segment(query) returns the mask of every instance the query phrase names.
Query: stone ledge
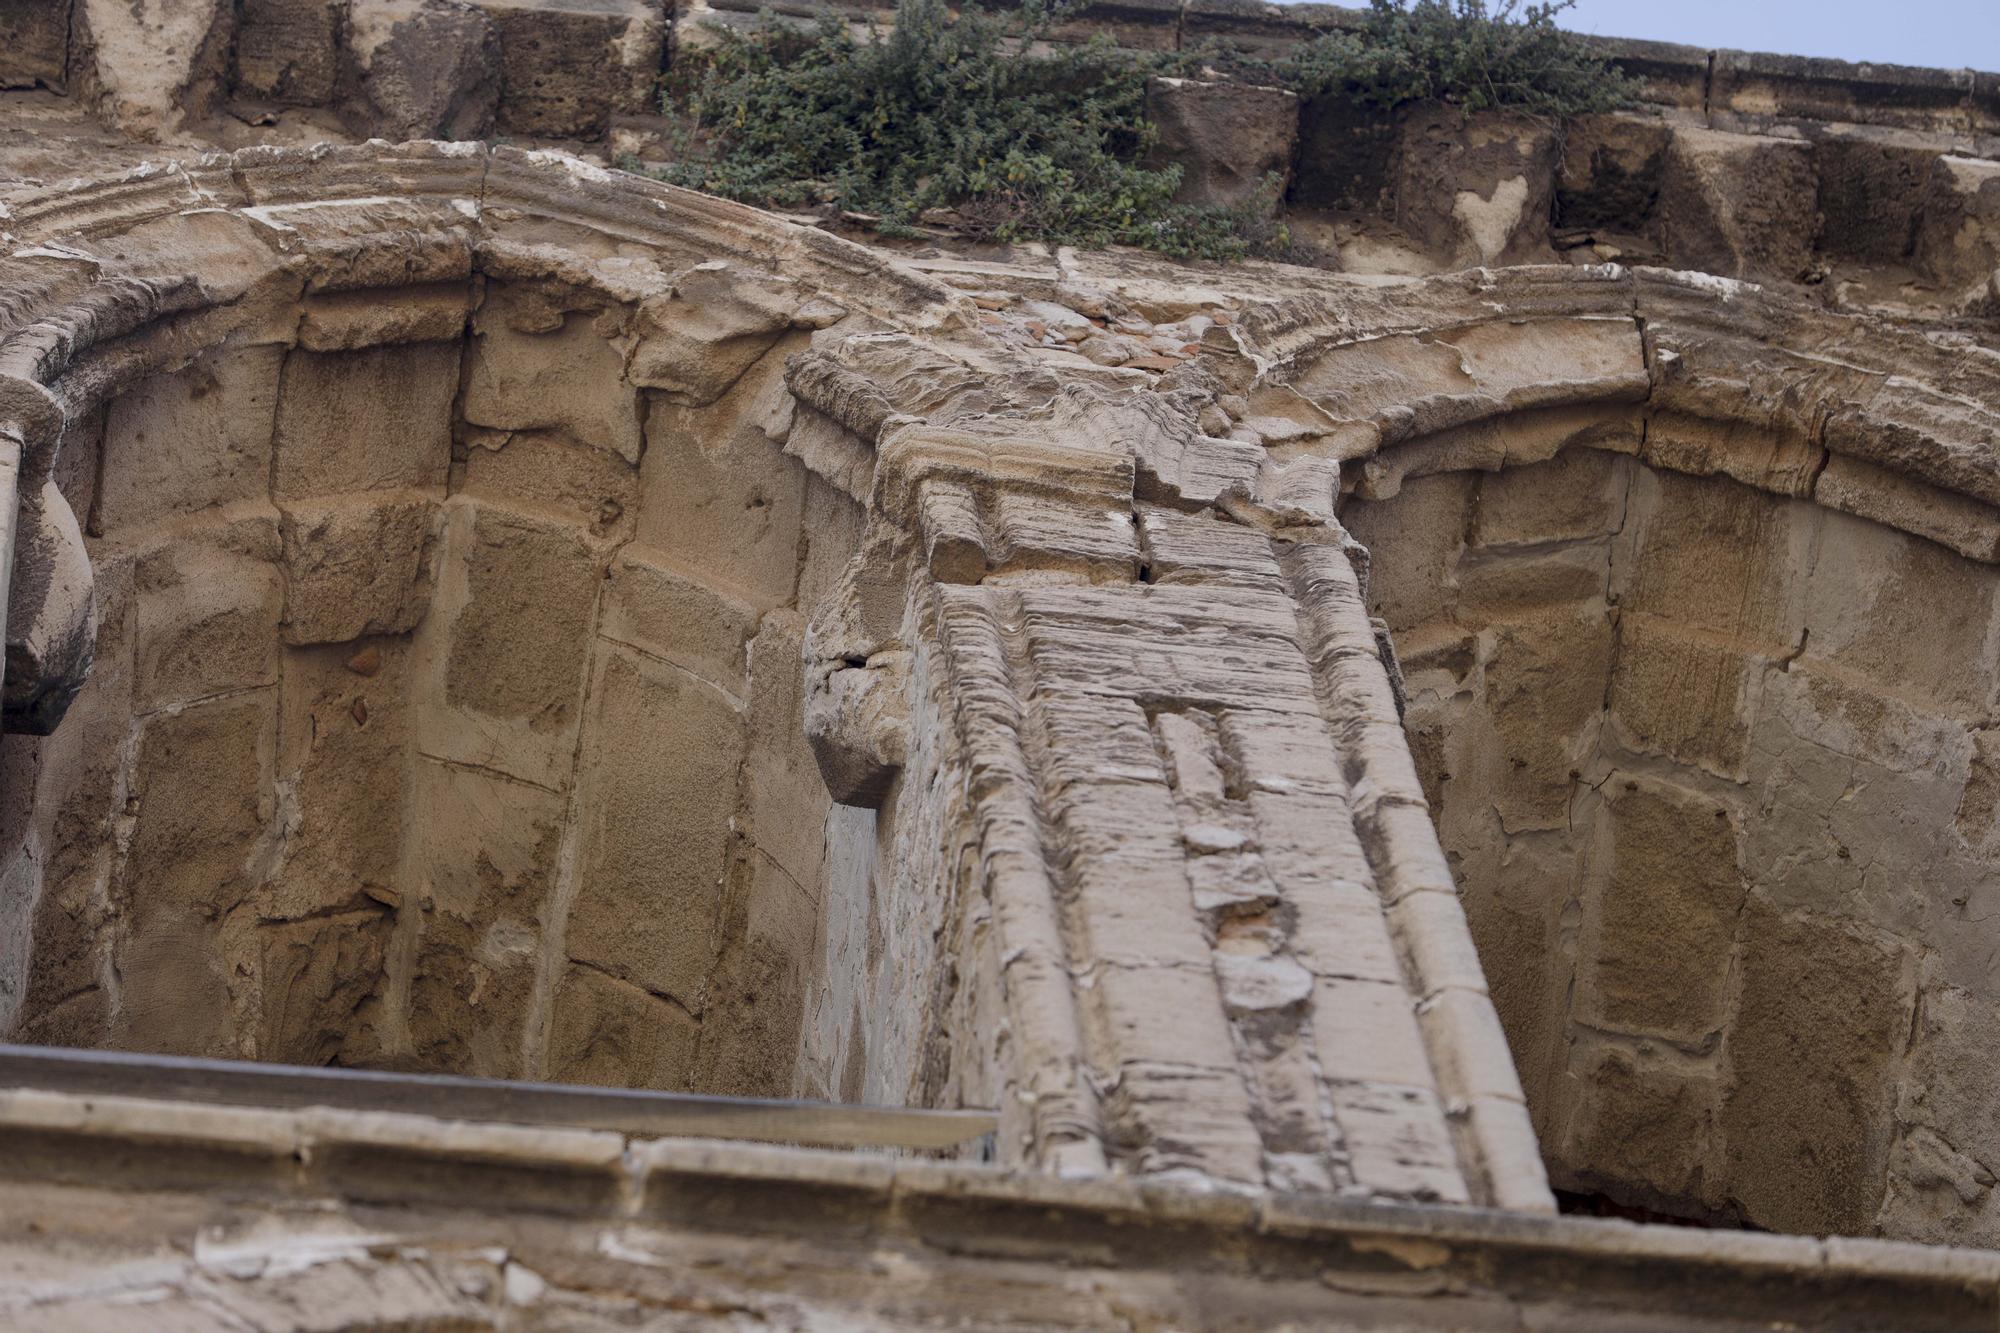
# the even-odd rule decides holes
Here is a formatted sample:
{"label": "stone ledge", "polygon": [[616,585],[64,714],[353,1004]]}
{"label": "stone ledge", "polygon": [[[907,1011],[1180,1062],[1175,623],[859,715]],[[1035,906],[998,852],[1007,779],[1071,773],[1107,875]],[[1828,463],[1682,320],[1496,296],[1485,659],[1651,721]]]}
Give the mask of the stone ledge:
{"label": "stone ledge", "polygon": [[390,1113],[213,1107],[17,1090],[0,1095],[0,1173],[14,1182],[104,1183],[109,1158],[128,1187],[234,1199],[275,1213],[359,1198],[417,1218],[423,1208],[481,1199],[481,1225],[525,1227],[540,1214],[697,1230],[703,1236],[781,1236],[810,1245],[866,1244],[1008,1264],[1051,1265],[1052,1275],[1097,1262],[1161,1272],[1257,1275],[1259,1282],[1303,1279],[1385,1300],[1420,1291],[1571,1310],[1602,1320],[1650,1315],[1652,1328],[1698,1327],[1715,1317],[1829,1328],[1991,1329],[2000,1309],[2000,1254],[1886,1242],[1692,1230],[1602,1220],[1202,1189],[1108,1178],[1072,1181],[968,1165],[695,1140],[630,1141],[599,1131],[485,1125]]}

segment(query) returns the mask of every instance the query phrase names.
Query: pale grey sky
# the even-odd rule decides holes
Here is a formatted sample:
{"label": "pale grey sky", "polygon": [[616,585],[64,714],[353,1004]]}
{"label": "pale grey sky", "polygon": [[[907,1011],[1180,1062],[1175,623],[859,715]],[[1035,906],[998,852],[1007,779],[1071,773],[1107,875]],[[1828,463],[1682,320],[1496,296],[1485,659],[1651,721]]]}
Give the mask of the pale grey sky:
{"label": "pale grey sky", "polygon": [[2000,71],[2000,0],[1582,0],[1558,19],[1562,26],[1599,35],[1658,39],[1703,46],[1833,57],[1849,60]]}

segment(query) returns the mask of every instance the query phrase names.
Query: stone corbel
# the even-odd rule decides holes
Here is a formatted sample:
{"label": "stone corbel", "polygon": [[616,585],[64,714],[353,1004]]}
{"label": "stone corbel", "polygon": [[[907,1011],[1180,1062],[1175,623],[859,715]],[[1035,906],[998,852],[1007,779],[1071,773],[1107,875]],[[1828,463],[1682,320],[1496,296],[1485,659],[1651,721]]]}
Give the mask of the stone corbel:
{"label": "stone corbel", "polygon": [[813,616],[807,632],[804,730],[824,781],[836,802],[875,809],[881,806],[907,760],[910,723],[910,654],[902,645],[868,628],[867,596],[881,581],[870,577],[874,565],[866,552],[847,570],[835,592]]}
{"label": "stone corbel", "polygon": [[[21,422],[22,413],[7,413],[16,423],[0,425],[0,510],[10,527],[0,544],[0,578],[6,588],[4,685],[0,685],[0,710],[6,733],[52,735],[88,675],[95,641],[94,578],[79,523],[49,474],[61,419],[59,411],[52,419]],[[23,438],[22,424],[44,438]]]}

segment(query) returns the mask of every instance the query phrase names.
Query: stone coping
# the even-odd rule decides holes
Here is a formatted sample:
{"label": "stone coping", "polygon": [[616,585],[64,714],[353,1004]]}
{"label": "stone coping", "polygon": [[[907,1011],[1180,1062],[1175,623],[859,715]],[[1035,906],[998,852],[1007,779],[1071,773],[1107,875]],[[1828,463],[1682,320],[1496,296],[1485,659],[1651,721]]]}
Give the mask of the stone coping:
{"label": "stone coping", "polygon": [[598,1130],[472,1123],[417,1115],[324,1109],[276,1110],[11,1089],[0,1093],[0,1174],[17,1181],[192,1194],[268,1207],[311,1198],[403,1208],[454,1207],[476,1197],[487,1214],[555,1215],[840,1243],[905,1244],[988,1258],[1162,1269],[1250,1270],[1269,1279],[1311,1271],[1334,1289],[1390,1291],[1415,1276],[1444,1288],[1687,1319],[1781,1320],[1789,1327],[1987,1328],[2000,1318],[2000,1253],[1875,1241],[1687,1229],[1606,1220],[1199,1188],[1170,1180],[1067,1180],[966,1164],[690,1139],[636,1139]]}

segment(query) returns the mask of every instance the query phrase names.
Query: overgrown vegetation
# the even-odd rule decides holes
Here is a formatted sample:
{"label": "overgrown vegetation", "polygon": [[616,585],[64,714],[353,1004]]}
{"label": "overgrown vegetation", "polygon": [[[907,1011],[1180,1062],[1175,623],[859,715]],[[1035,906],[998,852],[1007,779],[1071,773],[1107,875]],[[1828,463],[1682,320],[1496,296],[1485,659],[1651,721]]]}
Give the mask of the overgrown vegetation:
{"label": "overgrown vegetation", "polygon": [[1633,83],[1554,20],[1576,0],[1522,4],[1520,0],[1502,0],[1490,8],[1485,0],[1374,0],[1356,30],[1323,33],[1286,60],[1267,67],[1278,81],[1307,97],[1340,96],[1361,105],[1387,110],[1412,102],[1443,102],[1469,113],[1505,107],[1552,120],[1615,108],[1633,100]]}
{"label": "overgrown vegetation", "polygon": [[[943,0],[898,0],[893,29],[857,35],[831,13],[807,30],[766,17],[749,33],[719,31],[713,44],[676,52],[665,103],[681,129],[664,179],[759,205],[853,215],[888,234],[907,234],[927,221],[945,222],[976,237],[1089,245],[1130,244],[1176,256],[1226,259],[1284,249],[1286,234],[1269,195],[1234,210],[1175,203],[1181,169],[1144,164],[1154,134],[1145,117],[1146,83],[1155,76],[1192,73],[1210,53],[1136,53],[1118,50],[1103,37],[1081,45],[1039,45],[1071,10],[1034,0],[1004,17],[969,4],[954,17]],[[1257,67],[1261,80],[1281,82],[1310,97],[1343,97],[1384,109],[1434,99],[1472,110],[1508,105],[1553,118],[1613,105],[1627,97],[1623,80],[1553,22],[1567,3],[1487,6],[1486,0],[1374,0],[1359,29],[1322,35],[1284,62]]]}

